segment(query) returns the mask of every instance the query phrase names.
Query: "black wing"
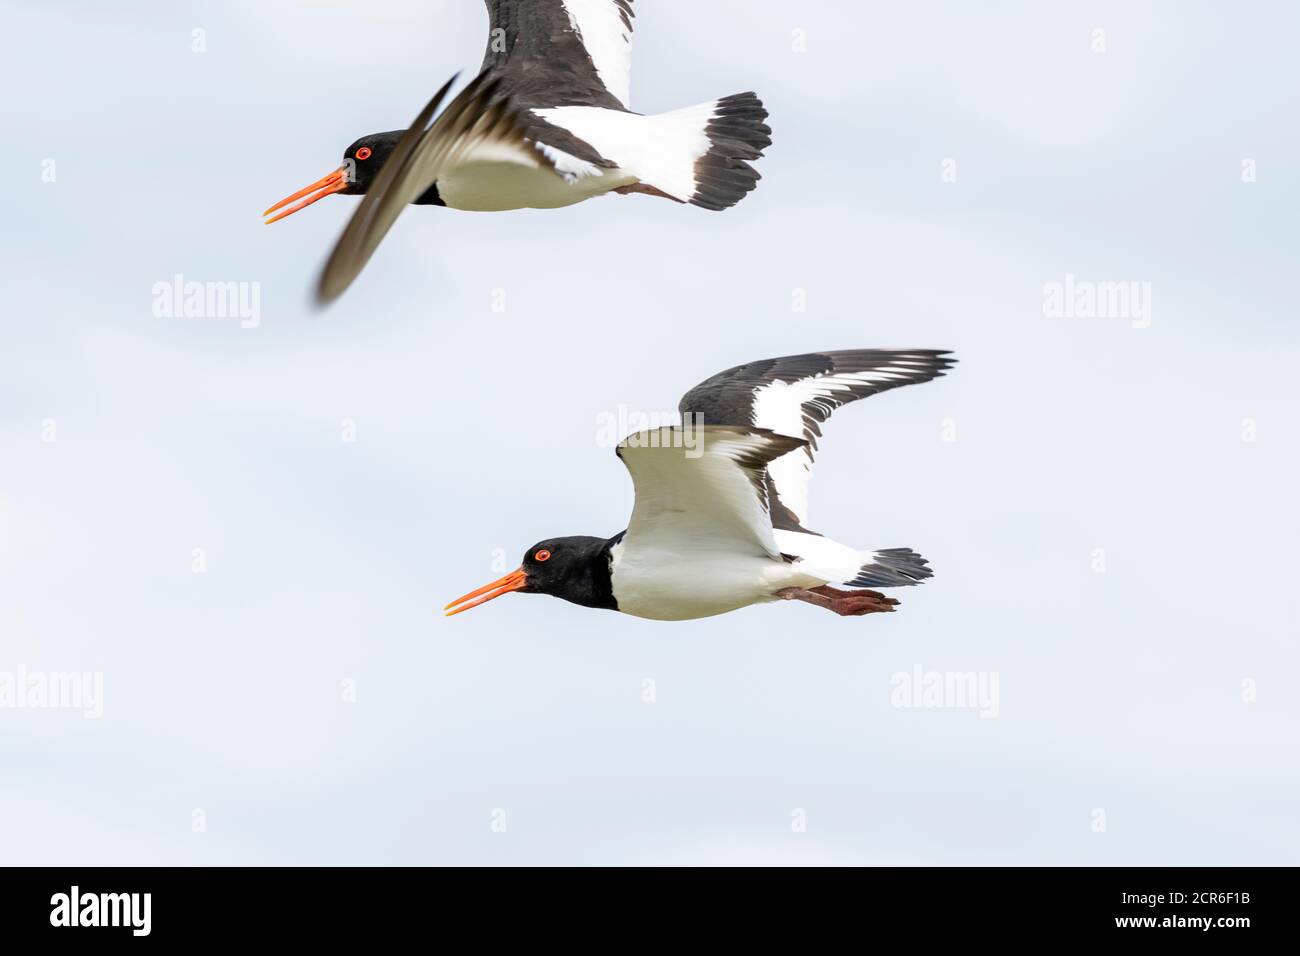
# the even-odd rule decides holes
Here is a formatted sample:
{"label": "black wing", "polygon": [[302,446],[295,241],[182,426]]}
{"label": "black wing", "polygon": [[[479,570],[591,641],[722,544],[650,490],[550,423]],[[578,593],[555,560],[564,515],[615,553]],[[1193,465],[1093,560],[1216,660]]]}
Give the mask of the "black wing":
{"label": "black wing", "polygon": [[805,439],[808,443],[768,465],[773,526],[785,530],[807,531],[807,489],[822,424],[840,406],[895,387],[925,382],[941,375],[956,362],[946,352],[929,350],[856,350],[815,353],[756,361],[721,372],[688,391],[678,407],[688,425],[692,415],[696,425],[747,425]]}
{"label": "black wing", "polygon": [[542,162],[546,160],[526,141],[524,118],[531,115],[514,107],[508,99],[499,95],[499,83],[484,73],[468,85],[435,120],[434,115],[454,82],[455,76],[438,91],[403,136],[379,172],[345,228],[320,276],[317,292],[318,302],[327,303],[338,297],[358,275],[402,211],[436,182],[442,170],[483,144],[507,144]]}
{"label": "black wing", "polygon": [[631,58],[632,0],[485,0],[490,20],[489,38],[482,70],[502,75],[505,90],[515,101],[527,107],[592,106],[621,110],[627,109]]}

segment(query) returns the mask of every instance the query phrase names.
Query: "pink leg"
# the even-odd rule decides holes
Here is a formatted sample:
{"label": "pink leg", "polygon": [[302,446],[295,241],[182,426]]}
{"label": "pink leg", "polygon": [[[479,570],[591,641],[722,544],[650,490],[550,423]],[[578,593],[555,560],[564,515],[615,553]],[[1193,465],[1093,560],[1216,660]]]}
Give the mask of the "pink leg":
{"label": "pink leg", "polygon": [[826,586],[812,589],[788,588],[776,592],[776,596],[786,600],[798,600],[831,610],[842,616],[860,616],[871,613],[893,612],[899,602],[875,591],[867,590],[847,591]]}
{"label": "pink leg", "polygon": [[636,193],[641,193],[662,198],[668,199],[680,203],[684,202],[652,186],[642,183],[635,183],[630,185],[616,188],[612,191],[624,195],[630,195]]}

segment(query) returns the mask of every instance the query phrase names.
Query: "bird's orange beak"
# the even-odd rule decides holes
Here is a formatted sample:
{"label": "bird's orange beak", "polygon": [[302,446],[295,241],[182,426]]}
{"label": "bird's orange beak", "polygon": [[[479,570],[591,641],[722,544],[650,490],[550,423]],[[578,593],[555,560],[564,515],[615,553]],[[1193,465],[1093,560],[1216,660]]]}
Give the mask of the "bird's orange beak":
{"label": "bird's orange beak", "polygon": [[447,616],[453,616],[492,600],[504,594],[522,589],[526,585],[527,577],[526,572],[520,568],[487,585],[460,597],[444,607]]}
{"label": "bird's orange beak", "polygon": [[[347,187],[347,178],[345,166],[340,168],[280,201],[265,211],[263,215],[268,216],[283,209],[279,214],[266,220],[266,225],[275,222],[305,208],[328,195],[341,191]],[[282,208],[297,200],[303,200],[287,209]]]}

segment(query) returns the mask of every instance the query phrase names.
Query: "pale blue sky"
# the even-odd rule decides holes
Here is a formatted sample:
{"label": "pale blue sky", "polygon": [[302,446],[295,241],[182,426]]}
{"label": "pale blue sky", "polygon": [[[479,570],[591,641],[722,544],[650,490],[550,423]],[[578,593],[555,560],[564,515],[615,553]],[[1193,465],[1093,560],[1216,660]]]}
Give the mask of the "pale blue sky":
{"label": "pale blue sky", "polygon": [[[771,110],[775,138],[758,192],[724,215],[640,197],[609,197],[565,210],[484,215],[421,207],[405,214],[354,288],[326,314],[311,311],[307,292],[354,201],[335,197],[270,228],[257,213],[332,168],[357,135],[404,126],[450,73],[478,66],[487,20],[478,1],[4,3],[4,347],[0,352],[0,671],[102,671],[105,714],[0,708],[0,860],[12,863],[1293,863],[1300,857],[1296,607],[1296,225],[1300,202],[1296,8],[1285,3],[889,3],[639,0],[632,106],[652,113],[755,88]],[[620,531],[632,504],[626,471],[597,439],[600,414],[671,410],[687,387],[737,362],[809,350],[892,346],[954,349],[962,363],[944,380],[856,404],[829,424],[811,497],[814,527],[860,547],[914,546],[937,571],[894,615],[846,619],[781,604],[670,626],[519,595],[448,621],[437,610],[544,536]],[[891,707],[891,675],[915,668],[998,674],[999,715]],[[1065,278],[1150,282],[1153,323],[1044,317],[1043,287]],[[261,320],[155,318],[150,290],[179,272],[189,279],[261,283]],[[205,549],[207,573],[192,574],[192,549]]]}

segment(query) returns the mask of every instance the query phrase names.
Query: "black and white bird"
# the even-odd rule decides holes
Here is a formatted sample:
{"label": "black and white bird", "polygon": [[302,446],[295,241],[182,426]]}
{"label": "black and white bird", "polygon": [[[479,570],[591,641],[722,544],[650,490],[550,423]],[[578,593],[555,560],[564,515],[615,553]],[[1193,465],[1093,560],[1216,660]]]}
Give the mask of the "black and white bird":
{"label": "black and white bird", "polygon": [[486,0],[490,21],[488,48],[480,73],[439,113],[456,77],[441,88],[408,129],[367,135],[348,146],[341,167],[265,211],[272,223],[332,194],[365,195],[321,274],[317,292],[322,303],[334,299],[355,279],[402,210],[410,203],[479,211],[564,207],[608,192],[644,193],[715,210],[729,209],[755,188],[760,177],[751,165],[771,142],[766,110],[755,93],[742,93],[664,114],[642,115],[629,110],[633,0]]}
{"label": "black and white bird", "polygon": [[915,585],[932,575],[926,560],[909,548],[861,551],[808,530],[808,486],[821,425],[840,406],[891,388],[934,380],[954,364],[947,352],[926,350],[856,350],[815,353],[753,362],[724,371],[690,390],[680,402],[681,425],[638,432],[625,438],[616,450],[634,480],[635,502],[628,529],[610,538],[564,537],[544,540],[526,551],[521,568],[446,605],[447,614],[456,614],[513,591],[548,594],[586,607],[608,609],[658,621],[702,618],[774,600],[800,600],[849,616],[893,610],[898,602],[870,588]]}

